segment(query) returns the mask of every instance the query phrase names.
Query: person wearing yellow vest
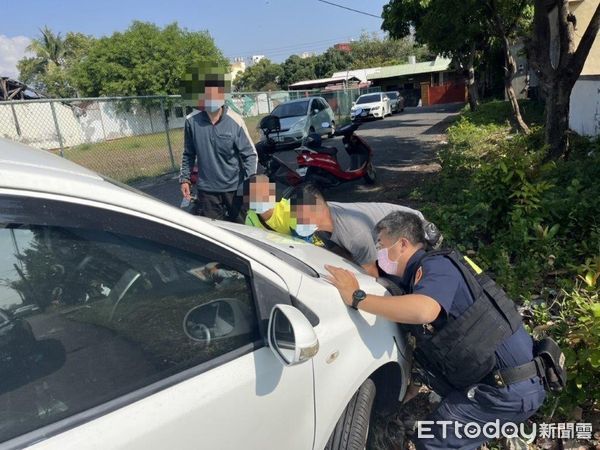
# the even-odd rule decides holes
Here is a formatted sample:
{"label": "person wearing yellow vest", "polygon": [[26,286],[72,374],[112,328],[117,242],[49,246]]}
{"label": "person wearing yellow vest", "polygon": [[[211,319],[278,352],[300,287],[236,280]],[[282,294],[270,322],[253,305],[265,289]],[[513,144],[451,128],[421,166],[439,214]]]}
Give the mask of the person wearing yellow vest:
{"label": "person wearing yellow vest", "polygon": [[290,235],[295,227],[295,220],[292,220],[290,202],[286,197],[276,202],[276,190],[275,183],[272,183],[266,175],[255,175],[248,180],[247,202],[248,210],[245,221],[246,225],[252,226],[265,229],[283,234]]}

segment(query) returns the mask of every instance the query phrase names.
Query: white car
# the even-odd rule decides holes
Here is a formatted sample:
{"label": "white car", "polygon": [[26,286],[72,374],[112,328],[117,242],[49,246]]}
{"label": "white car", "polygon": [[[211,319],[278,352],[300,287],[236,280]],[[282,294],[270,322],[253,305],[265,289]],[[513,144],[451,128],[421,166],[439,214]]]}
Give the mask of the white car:
{"label": "white car", "polygon": [[362,120],[370,118],[378,118],[383,119],[384,117],[392,114],[391,104],[389,99],[385,93],[379,92],[377,93],[372,93],[361,95],[353,104],[351,111],[351,120]]}
{"label": "white car", "polygon": [[5,448],[57,449],[208,449],[291,450],[364,448],[373,404],[395,403],[404,396],[410,371],[410,355],[405,337],[396,324],[344,305],[336,289],[323,277],[325,263],[353,270],[365,291],[385,296],[388,290],[352,263],[326,250],[298,240],[248,227],[196,217],[114,182],[52,154],[0,138],[0,309],[10,311],[33,305],[22,319],[33,334],[23,346],[17,334],[0,334],[0,347],[8,356],[0,361],[0,447]]}
{"label": "white car", "polygon": [[322,136],[327,135],[332,138],[335,131],[335,116],[332,109],[325,99],[321,97],[308,97],[300,99],[294,100],[279,104],[273,110],[271,114],[280,118],[281,130],[277,135],[272,137],[286,143],[291,142],[300,141],[309,134],[316,133]]}

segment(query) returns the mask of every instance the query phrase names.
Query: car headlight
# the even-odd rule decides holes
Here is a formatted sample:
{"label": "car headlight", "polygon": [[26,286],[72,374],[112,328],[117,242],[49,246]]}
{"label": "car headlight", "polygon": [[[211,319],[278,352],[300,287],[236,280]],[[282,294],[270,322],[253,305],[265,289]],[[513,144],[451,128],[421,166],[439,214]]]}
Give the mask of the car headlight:
{"label": "car headlight", "polygon": [[375,110],[377,110],[381,109],[381,105],[377,105],[379,106],[375,106],[371,109]]}
{"label": "car headlight", "polygon": [[290,131],[296,131],[303,130],[306,126],[307,122],[307,118],[305,117],[296,122],[290,129]]}

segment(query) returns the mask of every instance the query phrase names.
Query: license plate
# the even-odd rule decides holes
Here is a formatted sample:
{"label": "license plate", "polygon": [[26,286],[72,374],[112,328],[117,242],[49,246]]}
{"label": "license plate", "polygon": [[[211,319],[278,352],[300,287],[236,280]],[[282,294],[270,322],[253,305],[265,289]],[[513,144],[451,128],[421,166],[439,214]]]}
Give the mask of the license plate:
{"label": "license plate", "polygon": [[308,168],[309,167],[301,167],[296,170],[297,174],[303,177],[306,175]]}

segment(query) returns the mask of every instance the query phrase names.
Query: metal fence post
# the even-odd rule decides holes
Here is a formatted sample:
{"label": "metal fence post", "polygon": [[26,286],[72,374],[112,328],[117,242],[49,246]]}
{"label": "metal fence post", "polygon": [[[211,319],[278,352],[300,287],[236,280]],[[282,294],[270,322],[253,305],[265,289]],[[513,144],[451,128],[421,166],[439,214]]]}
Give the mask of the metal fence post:
{"label": "metal fence post", "polygon": [[168,118],[164,106],[164,100],[162,97],[160,100],[160,105],[161,113],[163,117],[164,126],[167,140],[168,148],[173,172],[177,171],[176,167],[170,139]]}
{"label": "metal fence post", "polygon": [[271,101],[270,92],[269,92],[265,95],[267,95],[267,102],[268,114],[271,114]]}
{"label": "metal fence post", "polygon": [[56,131],[60,147],[60,153],[61,157],[64,157],[64,147],[62,137],[59,126],[55,109],[53,100],[50,100],[50,105],[52,113]]}
{"label": "metal fence post", "polygon": [[14,105],[14,104],[11,103],[11,108],[15,126],[16,131],[19,137],[21,137],[21,131],[16,112]]}

